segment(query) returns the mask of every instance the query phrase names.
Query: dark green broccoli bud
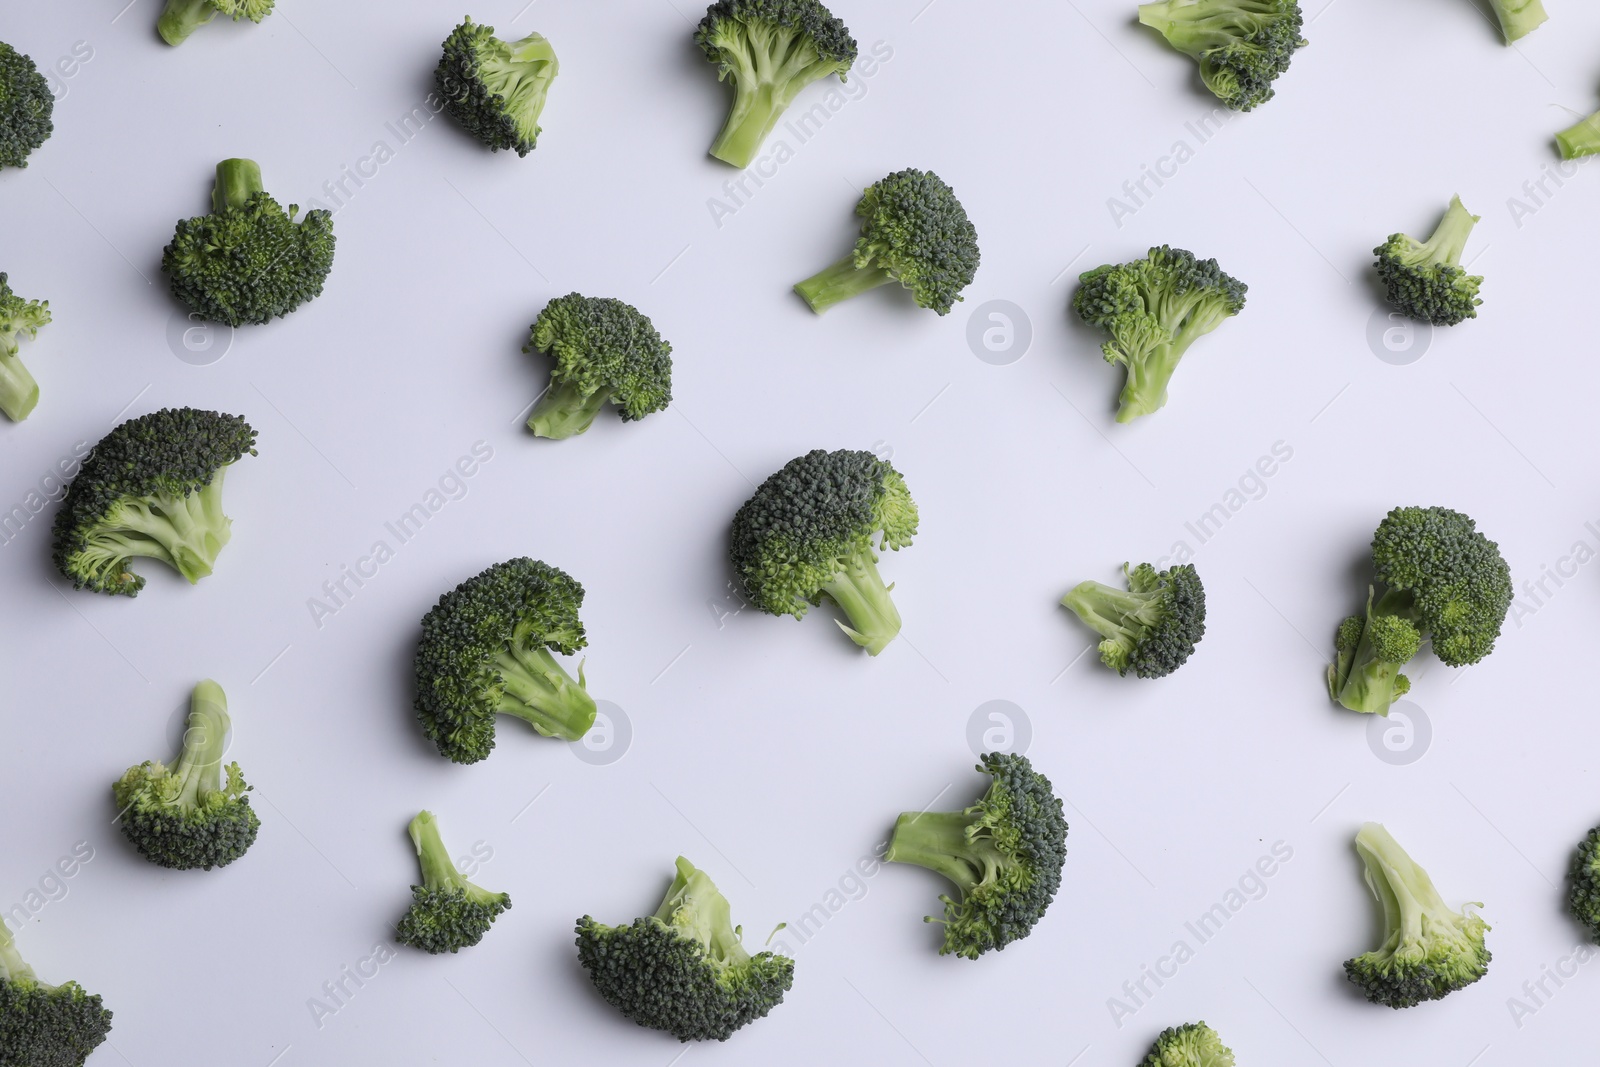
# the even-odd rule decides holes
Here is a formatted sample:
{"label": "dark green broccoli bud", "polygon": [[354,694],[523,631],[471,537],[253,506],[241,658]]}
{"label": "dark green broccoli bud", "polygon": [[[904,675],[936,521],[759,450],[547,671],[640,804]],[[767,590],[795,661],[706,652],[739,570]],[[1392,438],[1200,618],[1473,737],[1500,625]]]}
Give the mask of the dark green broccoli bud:
{"label": "dark green broccoli bud", "polygon": [[209,23],[219,14],[231,17],[235,21],[246,19],[259,24],[272,12],[276,0],[168,0],[158,23],[158,32],[165,42],[173,46],[181,45],[198,28]]}
{"label": "dark green broccoli bud", "polygon": [[1126,590],[1091,581],[1080,583],[1061,600],[1104,639],[1098,644],[1102,662],[1124,676],[1131,670],[1140,678],[1161,678],[1185,664],[1204,634],[1206,606],[1204,588],[1193,565],[1181,565],[1159,572],[1147,562],[1131,569],[1125,564]]}
{"label": "dark green broccoli bud", "polygon": [[4,1067],[80,1067],[111,1031],[112,1012],[103,1007],[101,996],[88,994],[74,981],[55,986],[42,982],[16,950],[9,926],[0,922],[0,1064]]}
{"label": "dark green broccoli bud", "polygon": [[579,614],[584,595],[583,586],[559,569],[523,556],[492,566],[443,595],[422,621],[422,635],[415,659],[415,710],[424,733],[447,759],[468,765],[486,758],[495,746],[495,715],[508,714],[528,722],[539,734],[577,741],[593,726],[598,709],[587,691],[582,664],[575,682],[550,653],[573,654],[588,644]]}
{"label": "dark green broccoli bud", "polygon": [[1600,112],[1587,117],[1556,135],[1556,141],[1562,158],[1568,161],[1590,156],[1600,154]]}
{"label": "dark green broccoli bud", "polygon": [[8,44],[0,41],[0,169],[7,167],[25,168],[32,152],[42,146],[54,131],[52,118],[54,98],[47,80],[28,55],[18,52]]}
{"label": "dark green broccoli bud", "polygon": [[560,440],[586,432],[607,400],[617,407],[623,421],[634,421],[666,408],[671,400],[672,346],[662,339],[647,316],[617,299],[587,297],[574,293],[550,301],[533,325],[524,352],[541,352],[554,358],[550,385],[533,409],[527,425],[538,436]]}
{"label": "dark green broccoli bud", "polygon": [[844,24],[817,0],[716,0],[696,28],[695,41],[718,68],[719,80],[731,80],[735,95],[729,115],[710,151],[712,156],[740,168],[748,167],[789,105],[809,84],[835,74],[844,82],[857,55],[857,44]]}
{"label": "dark green broccoli bud", "polygon": [[21,421],[27,418],[37,404],[39,389],[36,381],[19,357],[21,339],[36,337],[38,329],[52,321],[48,301],[29,301],[15,294],[8,285],[8,274],[0,271],[0,410],[14,421]]}
{"label": "dark green broccoli bud", "polygon": [[123,833],[145,859],[170,869],[185,870],[226,866],[243,855],[255,841],[260,823],[245,794],[250,791],[236,762],[223,765],[230,722],[225,693],[216,682],[207,680],[195,686],[180,756],[170,767],[154,760],[129,768],[112,788]]}
{"label": "dark green broccoli bud", "polygon": [[1508,45],[1518,40],[1543,24],[1549,18],[1540,0],[1491,0],[1491,4],[1499,21],[1505,40]]}
{"label": "dark green broccoli bud", "polygon": [[576,924],[578,957],[601,997],[636,1024],[672,1034],[681,1041],[727,1040],[735,1031],[769,1013],[793,985],[793,960],[767,951],[751,956],[742,944],[742,928],[732,925],[730,904],[705,873],[680,856],[676,862],[676,877],[655,914],[621,926],[604,926],[585,914]]}
{"label": "dark green broccoli bud", "polygon": [[551,84],[559,72],[559,62],[549,41],[537,32],[511,44],[494,37],[494,27],[474,24],[468,17],[445,40],[434,80],[445,109],[467,132],[495,151],[508,148],[523,158],[534,149],[541,129],[538,124]]}
{"label": "dark green broccoli bud", "polygon": [[1441,998],[1484,977],[1491,958],[1483,937],[1490,928],[1472,909],[1483,905],[1469,903],[1463,911],[1453,910],[1444,903],[1426,872],[1403,850],[1380,823],[1364,823],[1354,842],[1365,865],[1365,880],[1384,912],[1385,939],[1381,947],[1345,962],[1346,976],[1374,1003],[1398,1009]]}
{"label": "dark green broccoli bud", "polygon": [[1060,885],[1068,826],[1049,778],[1035,771],[1026,756],[994,752],[982,756],[977,770],[992,777],[987,793],[972,806],[958,812],[905,812],[898,817],[885,860],[913,864],[935,871],[956,885],[959,896],[941,895],[944,917],[927,917],[925,921],[944,924],[944,940],[939,953],[973,959],[1026,937],[1046,912]]}
{"label": "dark green broccoli bud", "polygon": [[474,884],[461,874],[443,843],[433,813],[423,810],[409,823],[409,833],[416,850],[424,884],[412,886],[413,903],[396,928],[396,941],[432,954],[452,953],[478,944],[500,914],[512,907],[509,894],[490,892]]}
{"label": "dark green broccoli bud", "polygon": [[1424,244],[1402,233],[1392,234],[1384,244],[1375,249],[1377,272],[1386,289],[1389,303],[1405,316],[1437,326],[1451,326],[1478,315],[1476,309],[1482,302],[1478,295],[1483,278],[1466,274],[1459,264],[1466,243],[1479,217],[1469,213],[1458,197],[1454,197],[1441,222],[1430,239]]}
{"label": "dark green broccoli bud", "polygon": [[1145,1059],[1143,1067],[1235,1067],[1235,1058],[1232,1050],[1223,1044],[1216,1032],[1202,1021],[1165,1029],[1158,1037],[1150,1053]]}
{"label": "dark green broccoli bud", "polygon": [[1116,420],[1122,424],[1160,409],[1167,401],[1167,387],[1177,366],[1192,343],[1244,309],[1248,286],[1220,270],[1215,259],[1199,260],[1189,251],[1163,246],[1151,248],[1146,258],[1119,265],[1104,265],[1081,275],[1073,306],[1084,322],[1112,334],[1101,348],[1107,363],[1124,365],[1128,370]]}
{"label": "dark green broccoli bud", "polygon": [[1296,0],[1162,0],[1139,6],[1139,22],[1162,33],[1170,46],[1197,61],[1201,78],[1207,88],[1230,108],[1246,112],[1273,98],[1276,79],[1287,71],[1296,51],[1307,43],[1300,35],[1303,24],[1302,10]]}
{"label": "dark green broccoli bud", "polygon": [[1593,940],[1600,944],[1600,826],[1589,831],[1579,846],[1573,862],[1570,879],[1569,906],[1571,913],[1587,930]]}
{"label": "dark green broccoli bud", "polygon": [[866,451],[813,451],[795,459],[767,479],[737,513],[733,522],[730,561],[752,603],[765,613],[801,618],[826,596],[844,612],[848,620],[837,624],[854,642],[877,656],[901,630],[901,618],[877,569],[878,550],[897,550],[910,544],[918,525],[918,512],[901,475],[887,462]]}
{"label": "dark green broccoli bud", "polygon": [[1410,680],[1398,671],[1420,651],[1421,634],[1407,613],[1389,614],[1392,610],[1408,608],[1403,597],[1383,603],[1374,611],[1374,590],[1370,588],[1365,616],[1350,616],[1341,623],[1336,634],[1336,660],[1328,668],[1328,682],[1331,698],[1351,710],[1387,715],[1391,705],[1410,690]]}
{"label": "dark green broccoli bud", "polygon": [[867,189],[855,212],[864,219],[861,234],[851,254],[794,287],[818,315],[841,302],[888,283],[898,282],[912,293],[917,305],[947,315],[976,274],[981,258],[975,229],[952,189],[934,173],[910,169],[893,173]]}
{"label": "dark green broccoli bud", "polygon": [[129,420],[109,432],[85,458],[60,507],[54,525],[53,559],[59,570],[76,588],[135,597],[146,581],[128,568],[135,557],[151,557],[172,566],[193,584],[211,573],[217,557],[231,536],[231,522],[222,509],[224,470],[246,454],[255,455],[256,432],[242,417],[186,408],[164,410]]}

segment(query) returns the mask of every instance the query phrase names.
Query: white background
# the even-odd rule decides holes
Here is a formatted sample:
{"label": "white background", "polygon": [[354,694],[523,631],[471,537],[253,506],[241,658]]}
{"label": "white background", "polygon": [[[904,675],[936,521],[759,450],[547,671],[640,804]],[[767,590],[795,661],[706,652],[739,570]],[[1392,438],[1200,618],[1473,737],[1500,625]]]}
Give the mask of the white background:
{"label": "white background", "polygon": [[[681,1063],[1134,1064],[1161,1027],[1204,1017],[1248,1064],[1511,1065],[1580,1057],[1591,1047],[1600,964],[1589,964],[1517,1024],[1507,1002],[1584,939],[1563,908],[1570,850],[1600,815],[1591,667],[1600,599],[1592,567],[1536,601],[1521,586],[1595,534],[1592,313],[1599,173],[1584,171],[1536,205],[1522,190],[1555,162],[1550,135],[1598,103],[1600,11],[1579,0],[1547,0],[1553,21],[1511,50],[1470,0],[1312,0],[1306,47],[1271,102],[1202,143],[1186,127],[1212,110],[1191,63],[1134,22],[1131,2],[861,1],[836,7],[863,46],[893,50],[826,124],[719,225],[708,203],[736,173],[705,156],[728,97],[689,39],[698,12],[683,0],[499,0],[472,12],[507,37],[546,33],[563,62],[534,155],[489,154],[440,116],[403,147],[387,126],[421,103],[459,4],[283,2],[261,27],[214,23],[174,51],[155,37],[156,0],[11,5],[0,36],[47,66],[85,41],[94,57],[60,84],[55,134],[26,170],[0,173],[3,262],[18,292],[49,299],[56,321],[23,350],[44,395],[25,425],[0,424],[0,506],[20,505],[61,460],[126,416],[180,404],[244,413],[260,431],[260,454],[228,475],[234,535],[213,576],[193,588],[156,564],[136,601],[73,592],[49,567],[50,508],[0,548],[7,750],[0,902],[11,908],[80,840],[95,853],[19,937],[46,979],[78,978],[116,1011],[116,1030],[94,1063],[224,1060],[237,1064],[674,1062],[679,1044],[621,1019],[590,990],[570,945],[576,916],[621,922],[654,908],[680,852],[713,873],[754,947],[776,923],[836,908],[795,952],[798,980],[783,1006],[724,1045],[693,1046]],[[508,719],[489,761],[463,768],[439,759],[411,718],[410,663],[419,618],[443,591],[489,564],[522,553],[562,566],[586,584],[590,691],[626,710],[635,735],[622,760],[597,768]],[[1431,748],[1406,766],[1378,759],[1363,720],[1328,703],[1321,678],[1336,623],[1363,599],[1370,531],[1395,504],[1444,504],[1471,513],[1511,560],[1521,605],[1492,658],[1466,672],[1418,659],[1412,700],[1432,722]],[[905,619],[904,637],[871,661],[818,612],[802,622],[728,610],[725,531],[754,482],[811,447],[890,449],[922,509],[921,536],[882,565]],[[976,962],[935,956],[938,878],[910,867],[848,878],[907,807],[965,805],[981,787],[966,736],[975,708],[1011,700],[1031,724],[1030,755],[1067,800],[1070,851],[1057,904],[1028,940]],[[384,140],[395,153],[336,213],[337,260],[324,296],[284,320],[239,332],[221,361],[197,367],[175,357],[160,253],[177,219],[204,212],[217,159],[255,157],[279,200],[306,204]],[[221,872],[165,872],[137,858],[111,824],[110,783],[132,762],[170,756],[190,685],[206,675],[225,684],[263,831],[247,857]],[[1124,428],[1111,421],[1121,377],[1067,311],[1073,276],[1164,242],[1194,249],[1250,283],[1249,307],[1192,350],[1159,414]],[[849,247],[859,188],[905,165],[935,169],[961,194],[982,239],[984,263],[962,306],[942,320],[885,288],[816,319],[788,289]],[[544,301],[573,290],[630,300],[675,344],[675,404],[633,426],[606,412],[584,438],[551,444],[520,429],[547,366],[518,350]],[[1376,944],[1378,920],[1349,840],[1364,819],[1383,820],[1455,903],[1482,899],[1495,961],[1485,981],[1401,1014],[1364,1003],[1342,978],[1341,961]],[[1056,601],[1074,582],[1168,553],[1187,541],[1209,590],[1209,635],[1188,667],[1159,683],[1118,678],[1084,655],[1091,637]],[[1396,367],[1373,354],[1370,249],[1395,229],[1425,236],[1454,192],[1484,218],[1468,250],[1486,281],[1481,319],[1435,335],[1422,360]],[[387,941],[417,875],[404,824],[428,805],[457,853],[492,849],[476,880],[516,901],[479,948],[443,959],[401,950],[320,1026],[308,1001]],[[338,612],[317,625],[307,604],[481,440],[494,458]],[[980,361],[966,339],[973,310],[997,298],[1026,309],[1032,349],[1007,367]],[[1280,840],[1294,854],[1205,946],[1185,930]],[[1182,938],[1196,955],[1119,1026],[1107,1002]],[[1194,154],[1118,228],[1106,202],[1182,140]],[[1204,545],[1184,525],[1247,498]],[[1278,441],[1293,457],[1228,496]]]}

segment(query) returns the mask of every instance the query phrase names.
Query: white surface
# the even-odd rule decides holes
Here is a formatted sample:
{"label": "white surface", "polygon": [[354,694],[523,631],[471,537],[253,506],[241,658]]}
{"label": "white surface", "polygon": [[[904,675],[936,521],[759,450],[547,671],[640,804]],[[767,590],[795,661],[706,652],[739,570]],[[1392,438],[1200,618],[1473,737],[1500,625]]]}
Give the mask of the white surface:
{"label": "white surface", "polygon": [[[683,1063],[1135,1063],[1162,1026],[1204,1017],[1249,1065],[1371,1062],[1508,1065],[1581,1057],[1591,1046],[1600,964],[1588,964],[1518,1028],[1507,1002],[1582,939],[1564,912],[1563,874],[1573,845],[1599,816],[1591,671],[1599,592],[1588,566],[1465,674],[1420,659],[1413,698],[1433,720],[1432,751],[1408,767],[1376,759],[1361,720],[1328,704],[1320,679],[1336,621],[1359,603],[1370,530],[1392,505],[1442,503],[1472,513],[1526,581],[1595,534],[1592,337],[1597,172],[1581,173],[1519,227],[1506,202],[1554,161],[1549,135],[1596,104],[1600,9],[1550,0],[1551,24],[1509,51],[1469,0],[1313,0],[1307,47],[1268,106],[1230,122],[1119,230],[1105,203],[1212,108],[1190,64],[1132,22],[1132,3],[839,2],[864,51],[885,41],[893,57],[719,229],[706,204],[735,173],[705,156],[728,99],[692,46],[686,1],[495,3],[472,12],[505,34],[546,33],[563,61],[533,156],[491,155],[439,117],[337,213],[338,258],[324,297],[274,325],[241,331],[220,363],[187,366],[165,340],[176,311],[157,266],[175,220],[202,212],[217,159],[253,156],[279,199],[306,204],[421,100],[459,4],[283,2],[263,26],[212,24],[175,51],[155,38],[156,1],[14,6],[0,35],[44,64],[90,44],[32,167],[0,175],[5,268],[22,294],[49,298],[56,320],[24,353],[44,392],[28,423],[0,425],[0,501],[7,509],[115,417],[183,403],[245,413],[261,432],[260,453],[228,477],[234,536],[214,576],[192,589],[158,565],[136,601],[71,592],[48,567],[49,510],[0,550],[8,745],[0,901],[17,902],[80,840],[95,853],[21,935],[21,949],[48,979],[79,978],[117,1012],[104,1063],[170,1063],[175,1041],[239,1064],[675,1062],[677,1042],[619,1019],[589,989],[570,947],[575,916],[623,921],[654,907],[680,851],[713,873],[753,943],[822,902],[905,809],[975,794],[966,723],[985,700],[1013,700],[1032,721],[1032,757],[1069,799],[1070,853],[1055,909],[1028,940],[976,963],[934,956],[937,878],[912,868],[878,871],[796,952],[798,981],[783,1007],[724,1046],[694,1046]],[[489,563],[526,552],[585,582],[591,691],[627,709],[635,735],[625,759],[598,769],[507,719],[490,760],[466,769],[439,759],[411,719],[409,662],[419,618],[441,592]],[[890,447],[923,512],[918,543],[883,564],[905,619],[904,637],[875,662],[856,652],[821,611],[801,623],[746,612],[719,622],[727,523],[754,482],[810,447]],[[1166,241],[1212,256],[1251,285],[1249,308],[1192,351],[1164,411],[1127,428],[1110,419],[1121,378],[1066,312],[1074,273]],[[136,858],[110,824],[109,784],[128,764],[165,755],[190,685],[204,675],[224,683],[264,828],[249,856],[220,873],[166,873]],[[958,190],[980,230],[985,262],[965,304],[943,320],[885,288],[816,320],[787,288],[844,252],[860,187],[908,164],[937,170]],[[1487,980],[1442,1002],[1395,1014],[1357,999],[1339,967],[1378,936],[1350,839],[1363,819],[1384,820],[1453,901],[1483,900],[1495,959]],[[552,445],[519,429],[546,367],[518,349],[543,302],[573,289],[635,302],[676,346],[674,408],[631,426],[606,413],[585,438]],[[1189,541],[1210,593],[1210,635],[1188,667],[1162,683],[1120,680],[1080,654],[1089,636],[1055,601],[1070,584],[1167,551]],[[1427,231],[1454,191],[1485,218],[1469,250],[1487,280],[1481,319],[1438,336],[1420,363],[1391,367],[1368,351],[1370,249],[1392,230]],[[493,849],[477,879],[516,901],[479,948],[442,960],[402,951],[319,1028],[307,1001],[383,943],[416,875],[404,824],[431,806],[455,850]],[[320,630],[306,605],[481,439],[494,458]],[[1294,857],[1120,1029],[1106,1005],[1279,840]],[[980,362],[964,339],[970,312],[988,299],[1014,300],[1032,317],[1033,349],[1011,367]],[[1184,531],[1278,441],[1294,454],[1207,544]]]}

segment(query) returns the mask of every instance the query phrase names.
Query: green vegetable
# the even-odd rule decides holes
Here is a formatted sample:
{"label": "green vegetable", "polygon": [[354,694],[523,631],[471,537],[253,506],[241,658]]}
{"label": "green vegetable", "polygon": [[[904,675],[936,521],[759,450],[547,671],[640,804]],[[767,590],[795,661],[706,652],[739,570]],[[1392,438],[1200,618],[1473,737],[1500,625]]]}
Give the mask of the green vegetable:
{"label": "green vegetable", "polygon": [[396,938],[398,942],[432,954],[453,953],[478,944],[500,914],[512,906],[509,894],[491,892],[478,887],[461,874],[443,843],[433,813],[423,810],[409,823],[409,833],[416,850],[424,884],[412,886],[413,903],[398,924]]}
{"label": "green vegetable", "polygon": [[1540,0],[1490,0],[1508,45],[1518,40],[1543,24],[1549,18]]}
{"label": "green vegetable", "polygon": [[1166,1029],[1158,1037],[1142,1067],[1234,1067],[1235,1059],[1232,1050],[1223,1045],[1217,1033],[1202,1021]]}
{"label": "green vegetable", "polygon": [[100,995],[89,995],[75,981],[56,986],[41,982],[16,949],[10,927],[0,922],[0,1063],[8,1067],[81,1067],[87,1058],[106,1038],[111,1028],[112,1011],[104,1009]]}
{"label": "green vegetable", "polygon": [[1197,61],[1202,81],[1214,95],[1235,110],[1248,111],[1274,97],[1276,79],[1288,70],[1296,51],[1307,43],[1300,35],[1304,19],[1297,0],[1165,0],[1139,5],[1139,22],[1160,32],[1172,47]]}
{"label": "green vegetable", "polygon": [[38,70],[32,59],[4,42],[0,42],[0,171],[7,167],[26,168],[30,154],[43,145],[54,131],[52,118],[54,99],[48,80]]}
{"label": "green vegetable", "polygon": [[9,286],[7,273],[0,272],[0,410],[14,421],[23,421],[32,412],[38,401],[39,389],[36,381],[19,357],[21,339],[36,337],[38,329],[52,321],[48,301],[29,301],[15,294]]}
{"label": "green vegetable", "polygon": [[1596,827],[1587,834],[1579,846],[1573,862],[1570,881],[1569,906],[1571,913],[1586,929],[1596,942],[1600,942],[1600,827]]}
{"label": "green vegetable", "polygon": [[468,17],[445,39],[434,79],[445,110],[470,134],[495,151],[514,150],[522,158],[534,150],[541,128],[538,124],[551,84],[559,73],[559,62],[549,41],[537,32],[510,44],[495,37],[493,27],[474,24]]}
{"label": "green vegetable", "polygon": [[649,319],[633,307],[617,299],[587,297],[574,293],[551,300],[533,325],[524,352],[539,352],[552,357],[551,384],[533,409],[527,425],[538,436],[560,440],[585,432],[607,401],[616,406],[623,421],[635,421],[667,407],[671,400],[672,346],[661,338]]}
{"label": "green vegetable", "polygon": [[276,0],[168,0],[158,23],[158,32],[165,42],[173,46],[181,45],[198,28],[210,22],[219,14],[229,16],[235,21],[246,19],[259,24],[272,12]]}
{"label": "green vegetable", "polygon": [[1126,590],[1091,581],[1079,584],[1061,600],[1104,639],[1098,644],[1102,662],[1124,676],[1130,671],[1142,678],[1161,678],[1183,666],[1205,633],[1205,590],[1193,565],[1181,565],[1159,572],[1147,562],[1130,570],[1125,563]]}
{"label": "green vegetable", "polygon": [[1392,235],[1376,250],[1378,274],[1386,289],[1390,304],[1410,318],[1437,326],[1452,326],[1477,315],[1476,307],[1482,303],[1477,294],[1484,278],[1468,275],[1459,265],[1465,245],[1479,217],[1469,213],[1458,197],[1454,197],[1443,219],[1431,238],[1425,244],[1400,232]]}
{"label": "green vegetable", "polygon": [[1587,117],[1556,135],[1556,139],[1562,158],[1568,161],[1600,154],[1600,112]]}

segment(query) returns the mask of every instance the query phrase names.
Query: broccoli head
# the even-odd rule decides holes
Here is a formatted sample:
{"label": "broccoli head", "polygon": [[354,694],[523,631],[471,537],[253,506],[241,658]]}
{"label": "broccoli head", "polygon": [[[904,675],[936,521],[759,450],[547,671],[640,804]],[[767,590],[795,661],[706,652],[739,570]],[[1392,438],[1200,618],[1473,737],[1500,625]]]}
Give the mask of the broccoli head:
{"label": "broccoli head", "polygon": [[648,318],[632,306],[612,298],[592,298],[573,293],[550,301],[533,325],[524,352],[538,351],[554,359],[550,385],[533,409],[527,425],[538,436],[561,440],[587,431],[607,400],[616,406],[623,421],[634,421],[666,408],[671,400],[672,346],[662,339]]}
{"label": "broccoli head", "polygon": [[1117,421],[1125,424],[1165,406],[1169,381],[1190,345],[1244,308],[1248,286],[1220,270],[1215,259],[1199,260],[1189,251],[1163,246],[1151,248],[1144,259],[1118,265],[1104,265],[1081,275],[1073,308],[1086,324],[1106,330],[1112,338],[1101,346],[1106,362],[1127,367],[1127,379],[1121,395]]}
{"label": "broccoli head", "polygon": [[944,940],[939,953],[973,959],[1026,937],[1044,915],[1060,886],[1068,827],[1049,778],[1035,771],[1026,756],[994,752],[982,756],[977,770],[992,777],[987,793],[968,809],[949,813],[905,812],[897,820],[885,860],[922,866],[945,877],[958,888],[958,897],[940,896],[945,909],[942,919],[930,916],[925,920],[944,924]]}
{"label": "broccoli head", "polygon": [[1490,927],[1470,909],[1483,905],[1470,903],[1462,912],[1446,906],[1428,876],[1379,823],[1365,823],[1356,836],[1356,848],[1364,863],[1366,882],[1384,911],[1385,942],[1377,949],[1345,962],[1346,975],[1374,1003],[1398,1009],[1441,998],[1484,977],[1491,958],[1483,937]]}
{"label": "broccoli head", "polygon": [[1235,1058],[1232,1050],[1223,1044],[1216,1032],[1202,1021],[1165,1029],[1158,1037],[1142,1067],[1235,1067]]}
{"label": "broccoli head", "polygon": [[21,421],[27,418],[37,404],[39,389],[37,383],[19,357],[21,339],[36,337],[39,328],[51,322],[48,301],[29,301],[15,294],[9,286],[7,273],[0,272],[0,410],[14,421]]}
{"label": "broccoli head", "polygon": [[1586,929],[1596,942],[1600,942],[1600,826],[1589,832],[1580,844],[1574,859],[1570,878],[1569,907],[1571,913]]}
{"label": "broccoli head", "polygon": [[1507,44],[1513,43],[1542,25],[1549,18],[1540,0],[1490,0],[1497,17]]}
{"label": "broccoli head", "polygon": [[180,755],[170,767],[154,760],[129,768],[112,788],[124,835],[147,860],[170,869],[185,870],[226,866],[245,854],[257,838],[260,822],[245,793],[250,792],[237,763],[223,764],[230,724],[225,693],[216,682],[207,680],[195,686]]}
{"label": "broccoli head", "polygon": [[514,150],[522,158],[534,150],[541,129],[538,123],[550,87],[559,72],[559,62],[549,41],[537,32],[511,44],[494,37],[494,27],[476,24],[468,17],[445,40],[434,80],[445,109],[467,132],[495,151]]}
{"label": "broccoli head", "polygon": [[1276,79],[1287,71],[1296,51],[1307,43],[1301,36],[1303,16],[1297,0],[1161,0],[1139,6],[1139,22],[1162,33],[1170,46],[1196,60],[1203,84],[1228,107],[1247,112],[1274,97]]}
{"label": "broccoli head", "polygon": [[582,664],[575,682],[552,656],[551,650],[570,656],[588,644],[579,614],[585,591],[581,584],[559,569],[522,556],[490,567],[444,595],[422,620],[422,635],[415,659],[415,710],[424,733],[447,759],[466,765],[485,759],[495,746],[495,715],[505,713],[529,722],[540,735],[580,740],[593,724],[598,710],[586,689]]}
{"label": "broccoli head", "polygon": [[1159,572],[1147,562],[1131,569],[1125,564],[1126,590],[1091,581],[1079,584],[1061,601],[1104,639],[1098,644],[1102,662],[1124,676],[1131,671],[1141,678],[1161,678],[1183,666],[1205,633],[1205,591],[1193,565],[1181,565]]}
{"label": "broccoli head", "polygon": [[433,954],[458,951],[478,944],[500,914],[512,907],[509,894],[490,892],[472,883],[461,874],[442,841],[434,814],[424,810],[409,823],[409,833],[416,850],[424,884],[412,886],[412,905],[396,926],[396,941]]}
{"label": "broccoli head", "polygon": [[817,0],[716,0],[696,28],[695,41],[717,67],[720,80],[730,80],[735,94],[730,113],[709,154],[741,169],[749,166],[789,105],[809,84],[836,74],[844,82],[857,55],[857,44],[844,24]]}
{"label": "broccoli head", "polygon": [[203,319],[228,325],[263,324],[278,316],[284,316],[320,295],[333,262],[335,241],[330,211],[313,209],[297,224],[298,205],[291,204],[287,212],[263,189],[259,165],[248,159],[229,159],[218,163],[212,213],[181,221],[163,254],[162,269],[168,275],[173,295]]}
{"label": "broccoli head", "polygon": [[28,55],[18,52],[8,44],[0,41],[0,171],[7,167],[25,168],[32,152],[42,146],[54,131],[52,118],[54,99],[49,83]]}
{"label": "broccoli head", "polygon": [[901,619],[877,568],[878,550],[909,546],[918,524],[918,511],[899,472],[869,451],[813,451],[795,459],[764,481],[733,519],[730,561],[752,603],[765,613],[801,618],[825,597],[841,608],[849,621],[837,624],[853,641],[875,656],[900,632]]}
{"label": "broccoli head", "polygon": [[158,21],[158,32],[165,42],[173,46],[181,45],[198,28],[210,22],[219,14],[231,17],[235,21],[246,19],[259,24],[272,12],[276,0],[167,0],[165,8]]}
{"label": "broccoli head", "polygon": [[103,1007],[101,996],[88,994],[74,981],[55,986],[42,982],[16,950],[10,927],[0,922],[0,1065],[7,1067],[80,1067],[111,1031],[112,1012]]}
{"label": "broccoli head", "polygon": [[707,874],[679,856],[674,880],[656,914],[619,926],[602,925],[586,915],[576,925],[578,957],[601,997],[636,1024],[672,1034],[682,1041],[725,1040],[742,1027],[769,1014],[793,985],[793,960],[767,951],[751,956],[742,945],[742,928],[732,925],[730,905]]}
{"label": "broccoli head", "polygon": [[1424,244],[1402,233],[1394,234],[1382,245],[1375,249],[1377,273],[1386,290],[1389,303],[1403,314],[1415,320],[1438,326],[1452,326],[1477,315],[1476,309],[1482,302],[1478,295],[1483,277],[1467,275],[1460,262],[1465,245],[1479,217],[1469,213],[1458,197],[1454,197],[1441,222],[1430,239]]}
{"label": "broccoli head", "polygon": [[864,221],[854,249],[840,261],[794,287],[819,315],[838,303],[885,284],[897,282],[910,291],[917,305],[947,315],[975,276],[981,257],[975,229],[951,187],[932,172],[909,169],[892,173],[866,190],[855,211]]}
{"label": "broccoli head", "polygon": [[150,557],[171,565],[193,584],[211,573],[217,556],[230,538],[231,522],[221,509],[224,470],[245,455],[255,455],[255,430],[240,416],[184,408],[163,410],[129,420],[109,432],[85,458],[60,507],[54,525],[54,563],[76,588],[135,597],[146,581],[128,568],[135,557]]}

